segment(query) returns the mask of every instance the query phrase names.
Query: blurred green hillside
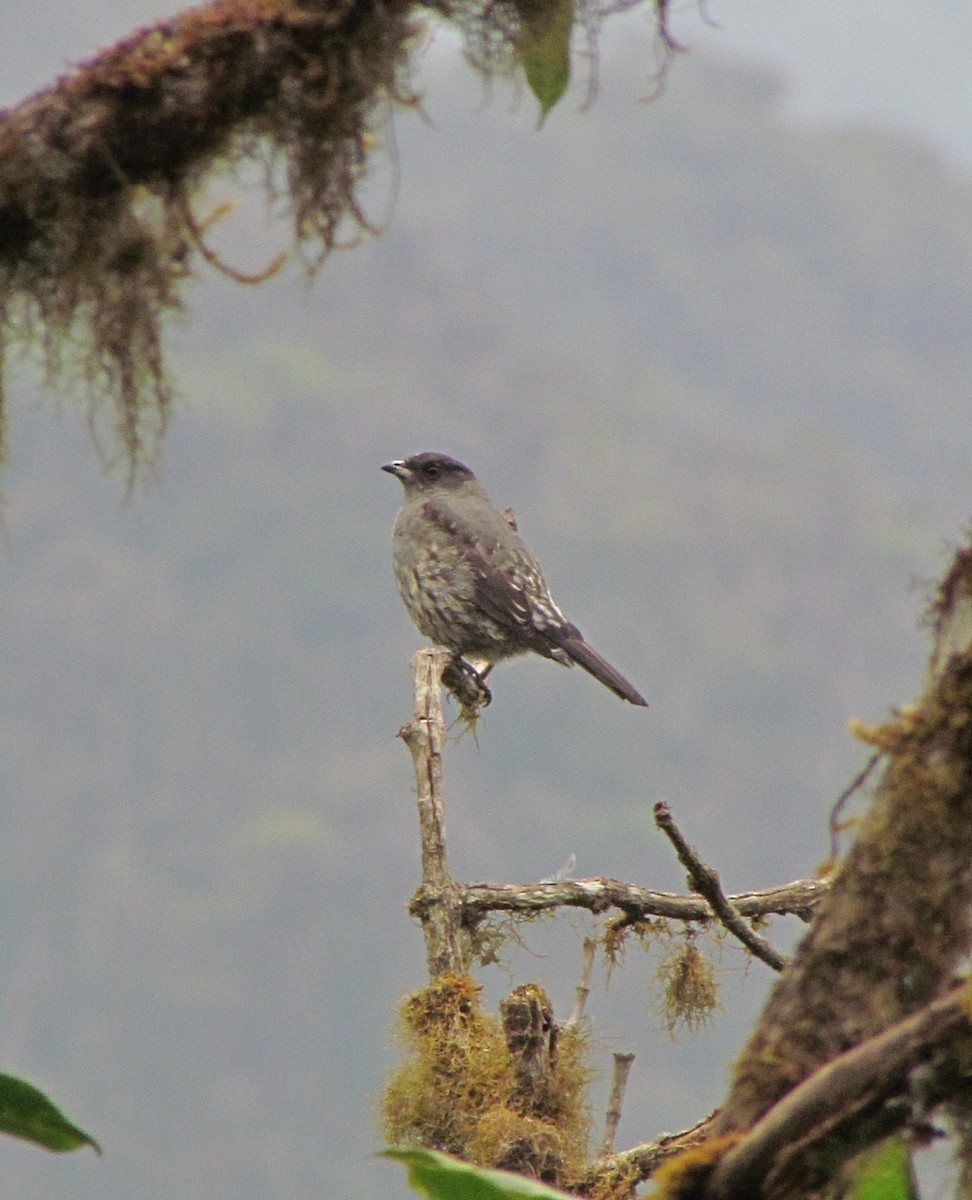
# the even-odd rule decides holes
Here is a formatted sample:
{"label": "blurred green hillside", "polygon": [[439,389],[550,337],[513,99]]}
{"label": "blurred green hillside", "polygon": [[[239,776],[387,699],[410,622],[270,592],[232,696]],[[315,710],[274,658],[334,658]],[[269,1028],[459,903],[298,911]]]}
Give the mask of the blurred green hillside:
{"label": "blurred green hillside", "polygon": [[[403,908],[419,877],[409,762],[395,734],[410,709],[406,662],[418,643],[391,585],[388,536],[400,489],[377,469],[389,457],[436,447],[464,458],[517,518],[562,607],[650,699],[648,712],[623,706],[581,672],[526,660],[499,671],[478,741],[460,740],[446,761],[452,862],[458,876],[496,881],[549,877],[574,852],[578,870],[680,890],[683,876],[650,827],[650,803],[663,797],[730,888],[764,887],[811,871],[827,851],[827,809],[866,755],[844,732],[848,716],[875,716],[913,696],[923,671],[922,592],[969,513],[972,359],[972,186],[921,146],[880,131],[796,127],[781,120],[776,80],[695,57],[679,61],[662,98],[647,106],[614,87],[582,114],[565,103],[537,135],[530,106],[498,89],[491,102],[440,57],[428,73],[427,117],[398,116],[368,202],[388,219],[385,235],[333,259],[310,290],[295,272],[253,291],[208,278],[189,291],[189,320],[171,333],[183,402],[157,474],[125,504],[120,481],[101,477],[82,424],[24,380],[14,402],[13,461],[5,477],[7,543],[0,714],[1,1068],[31,1077],[104,1145],[105,1159],[52,1159],[22,1145],[3,1146],[6,1194],[66,1200],[289,1200],[402,1194],[396,1170],[375,1160],[374,1100],[394,1051],[387,1043],[397,997],[421,983],[425,955]],[[728,954],[722,964],[727,1011],[699,1041],[671,1045],[647,1007],[650,966],[637,956],[590,1001],[601,1068],[614,1047],[638,1052],[621,1138],[629,1143],[694,1120],[719,1099],[728,1061],[768,981]],[[488,993],[539,976],[569,1008],[583,921],[557,935],[541,929],[509,972],[491,972]],[[231,262],[271,257],[279,239],[244,207],[216,240]]]}

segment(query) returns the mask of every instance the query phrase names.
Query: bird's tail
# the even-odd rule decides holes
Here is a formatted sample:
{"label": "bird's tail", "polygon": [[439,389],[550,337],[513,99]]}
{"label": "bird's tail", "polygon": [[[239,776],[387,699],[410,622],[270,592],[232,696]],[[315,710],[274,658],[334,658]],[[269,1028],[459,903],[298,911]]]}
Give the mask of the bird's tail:
{"label": "bird's tail", "polygon": [[571,638],[559,643],[570,659],[584,669],[621,698],[635,705],[647,707],[647,702],[634,686],[615,669],[582,638]]}

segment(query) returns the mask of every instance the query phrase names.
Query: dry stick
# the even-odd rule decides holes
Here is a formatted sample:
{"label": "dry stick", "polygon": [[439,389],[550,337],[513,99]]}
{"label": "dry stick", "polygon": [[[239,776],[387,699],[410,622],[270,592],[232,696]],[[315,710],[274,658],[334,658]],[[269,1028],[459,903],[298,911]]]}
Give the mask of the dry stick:
{"label": "dry stick", "polygon": [[654,815],[656,824],[672,843],[680,861],[689,873],[690,883],[708,902],[713,912],[728,931],[744,944],[751,953],[776,971],[782,971],[786,961],[770,944],[750,927],[723,892],[717,872],[703,863],[694,848],[688,843],[675,823],[667,804],[660,802],[654,805]]}
{"label": "dry stick", "polygon": [[564,1029],[570,1029],[577,1025],[583,1017],[586,1005],[590,992],[590,982],[598,943],[598,939],[593,937],[584,937],[583,948],[582,965],[580,979],[576,989],[576,996],[574,1008],[563,1026]]}
{"label": "dry stick", "polygon": [[880,752],[875,752],[870,757],[865,765],[837,798],[832,808],[829,820],[829,825],[831,837],[831,855],[836,858],[839,851],[839,817],[844,807],[854,793],[865,784],[871,773],[880,760]]}
{"label": "dry stick", "polygon": [[[423,922],[432,974],[461,970],[462,962],[459,934],[462,925],[473,926],[491,912],[508,912],[527,915],[560,907],[585,908],[596,915],[617,908],[626,924],[652,916],[693,922],[711,916],[710,904],[700,896],[682,895],[650,889],[612,879],[597,878],[525,884],[456,884],[447,869],[442,796],[442,752],[446,736],[439,682],[447,656],[429,649],[419,651],[410,662],[416,691],[413,719],[398,732],[413,754],[421,834],[423,883],[409,905],[409,912]],[[830,886],[830,880],[806,879],[771,888],[732,895],[728,900],[740,915],[748,918],[792,913],[807,921]]]}
{"label": "dry stick", "polygon": [[448,656],[432,649],[422,649],[413,656],[411,663],[415,692],[413,719],[398,732],[412,754],[416,785],[421,842],[422,882],[409,910],[420,917],[425,937],[429,975],[432,980],[446,972],[461,973],[464,967],[459,934],[461,926],[461,891],[450,875],[447,864],[442,793],[442,753],[446,733],[441,703],[441,673]]}
{"label": "dry stick", "polygon": [[615,1052],[611,1085],[606,1113],[604,1132],[597,1157],[603,1158],[611,1153],[621,1116],[623,1103],[628,1077],[635,1055],[631,1053],[623,1053]]}

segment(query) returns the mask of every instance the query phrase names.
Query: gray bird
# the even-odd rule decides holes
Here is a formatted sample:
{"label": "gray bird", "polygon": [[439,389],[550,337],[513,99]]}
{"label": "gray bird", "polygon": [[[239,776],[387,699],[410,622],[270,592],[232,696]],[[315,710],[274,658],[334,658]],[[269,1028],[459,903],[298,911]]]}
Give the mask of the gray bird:
{"label": "gray bird", "polygon": [[569,622],[554,602],[537,563],[518,536],[512,516],[496,509],[482,485],[464,464],[442,453],[426,452],[381,467],[401,480],[406,493],[393,530],[393,567],[398,588],[409,615],[423,635],[455,656],[485,661],[482,680],[496,661],[532,651],[569,667],[577,663],[621,698],[641,707],[648,704],[638,691],[585,641],[579,629]]}

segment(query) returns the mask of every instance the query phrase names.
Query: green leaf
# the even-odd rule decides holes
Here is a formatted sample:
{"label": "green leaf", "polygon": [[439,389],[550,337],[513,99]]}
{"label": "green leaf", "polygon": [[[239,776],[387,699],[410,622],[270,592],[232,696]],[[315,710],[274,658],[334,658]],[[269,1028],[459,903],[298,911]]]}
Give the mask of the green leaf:
{"label": "green leaf", "polygon": [[570,78],[570,48],[574,17],[574,0],[557,0],[544,9],[543,15],[523,22],[518,44],[518,50],[527,81],[541,108],[540,124],[566,91]]}
{"label": "green leaf", "polygon": [[878,1144],[853,1160],[848,1169],[850,1185],[844,1193],[845,1200],[916,1200],[917,1195],[910,1154],[901,1137],[892,1137]]}
{"label": "green leaf", "polygon": [[424,1150],[389,1149],[383,1152],[383,1156],[404,1162],[407,1166],[409,1182],[415,1190],[423,1193],[431,1200],[577,1200],[566,1194],[523,1176],[508,1172],[478,1168],[447,1154]]}
{"label": "green leaf", "polygon": [[8,1075],[0,1074],[0,1131],[22,1138],[53,1151],[64,1152],[89,1144],[99,1155],[101,1150],[96,1141],[70,1122],[43,1093],[25,1081]]}

